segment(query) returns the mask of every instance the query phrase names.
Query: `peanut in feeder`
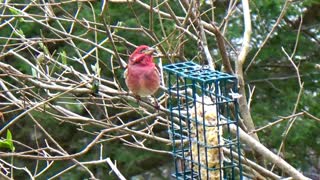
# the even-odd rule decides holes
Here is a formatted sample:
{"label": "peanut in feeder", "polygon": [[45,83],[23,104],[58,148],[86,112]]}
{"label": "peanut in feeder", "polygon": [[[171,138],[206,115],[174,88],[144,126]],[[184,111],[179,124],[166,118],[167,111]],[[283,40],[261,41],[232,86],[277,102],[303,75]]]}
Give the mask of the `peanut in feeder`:
{"label": "peanut in feeder", "polygon": [[233,97],[237,92],[237,79],[231,75],[206,68],[191,62],[172,64],[163,67],[168,75],[169,102],[171,125],[169,129],[169,133],[173,143],[173,155],[175,162],[175,174],[172,175],[178,179],[242,179],[242,171],[240,161],[236,161],[231,152],[229,157],[224,158],[223,149],[232,152],[236,152],[240,158],[240,149],[238,136],[231,133],[229,128],[230,124],[238,125],[238,121],[237,100]]}

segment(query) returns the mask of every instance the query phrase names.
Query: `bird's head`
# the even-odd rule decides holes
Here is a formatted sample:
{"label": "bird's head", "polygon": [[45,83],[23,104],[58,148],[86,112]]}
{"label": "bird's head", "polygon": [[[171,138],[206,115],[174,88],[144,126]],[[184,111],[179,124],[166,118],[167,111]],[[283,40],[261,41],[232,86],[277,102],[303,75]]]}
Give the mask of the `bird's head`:
{"label": "bird's head", "polygon": [[155,49],[145,45],[141,45],[137,47],[134,52],[130,55],[129,59],[129,63],[131,64],[135,64],[148,65],[151,63],[153,63],[153,54],[155,51]]}

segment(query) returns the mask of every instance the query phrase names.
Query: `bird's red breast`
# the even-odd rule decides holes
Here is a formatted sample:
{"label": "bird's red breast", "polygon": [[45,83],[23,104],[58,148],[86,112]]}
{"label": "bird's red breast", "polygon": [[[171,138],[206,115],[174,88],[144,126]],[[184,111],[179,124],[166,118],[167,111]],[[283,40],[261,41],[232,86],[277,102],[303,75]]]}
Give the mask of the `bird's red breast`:
{"label": "bird's red breast", "polygon": [[125,76],[126,84],[129,90],[135,95],[141,96],[143,97],[151,95],[155,93],[158,89],[160,85],[160,75],[153,61],[153,57],[152,54],[155,50],[145,45],[141,45],[130,55],[128,64],[127,68],[125,72]]}

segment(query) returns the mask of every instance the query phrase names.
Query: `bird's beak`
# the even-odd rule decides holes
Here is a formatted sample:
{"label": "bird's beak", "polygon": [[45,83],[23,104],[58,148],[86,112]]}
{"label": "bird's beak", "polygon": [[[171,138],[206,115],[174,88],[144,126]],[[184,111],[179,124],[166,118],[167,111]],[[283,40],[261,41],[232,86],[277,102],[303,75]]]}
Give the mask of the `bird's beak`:
{"label": "bird's beak", "polygon": [[153,54],[156,50],[155,48],[151,48],[151,47],[143,51],[143,53],[149,55]]}

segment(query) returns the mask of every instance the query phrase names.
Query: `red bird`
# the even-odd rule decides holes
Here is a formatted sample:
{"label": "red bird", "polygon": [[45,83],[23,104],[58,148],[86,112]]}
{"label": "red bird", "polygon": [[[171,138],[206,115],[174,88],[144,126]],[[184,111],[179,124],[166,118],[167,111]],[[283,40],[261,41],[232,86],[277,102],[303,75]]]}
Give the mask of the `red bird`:
{"label": "red bird", "polygon": [[136,96],[138,100],[142,97],[145,97],[154,94],[158,89],[160,85],[160,74],[153,61],[153,52],[156,50],[153,48],[151,48],[145,45],[140,45],[142,46],[137,47],[135,51],[130,55],[128,63],[127,68],[124,74],[126,84],[129,90]]}

